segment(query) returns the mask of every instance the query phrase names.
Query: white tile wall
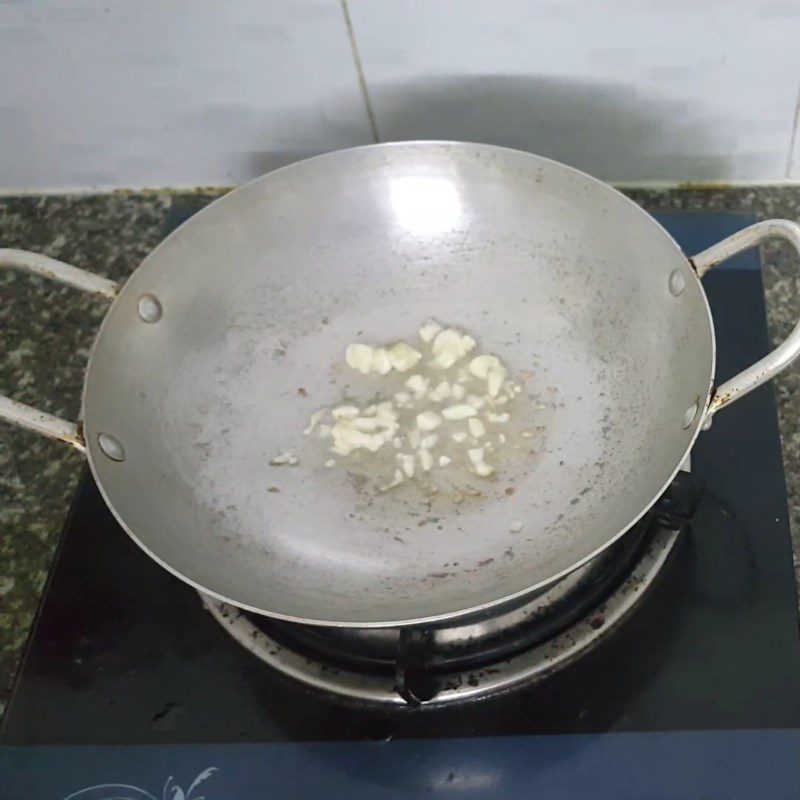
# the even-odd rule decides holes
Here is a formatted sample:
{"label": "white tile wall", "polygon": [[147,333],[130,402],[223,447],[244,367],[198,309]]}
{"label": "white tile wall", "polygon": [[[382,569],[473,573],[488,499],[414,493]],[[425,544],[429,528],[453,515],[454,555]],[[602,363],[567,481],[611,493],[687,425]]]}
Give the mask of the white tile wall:
{"label": "white tile wall", "polygon": [[800,72],[800,3],[771,0],[737,0],[702,2],[683,0],[490,0],[408,0],[398,3],[352,0],[348,3],[381,139],[448,138],[490,142],[522,148],[559,159],[609,180],[660,180],[779,179],[786,175]]}
{"label": "white tile wall", "polygon": [[[429,137],[488,141],[532,150],[575,165],[610,180],[770,180],[800,176],[800,136],[792,136],[800,78],[800,0],[401,0],[347,0],[380,137],[386,140]],[[51,188],[235,184],[308,154],[369,142],[371,135],[340,0],[6,0],[0,3],[0,191]]]}
{"label": "white tile wall", "polygon": [[20,0],[0,4],[0,189],[218,184],[236,184],[307,154],[365,143],[371,138],[339,0],[71,0]]}

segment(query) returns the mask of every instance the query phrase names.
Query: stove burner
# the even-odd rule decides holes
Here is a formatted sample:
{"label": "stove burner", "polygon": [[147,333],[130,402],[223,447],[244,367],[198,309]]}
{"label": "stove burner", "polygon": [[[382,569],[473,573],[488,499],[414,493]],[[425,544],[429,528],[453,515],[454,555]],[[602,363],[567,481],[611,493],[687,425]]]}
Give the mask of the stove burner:
{"label": "stove burner", "polygon": [[[316,688],[353,699],[396,705],[428,705],[477,698],[512,688],[524,682],[543,679],[588,652],[613,631],[630,613],[660,572],[673,550],[681,532],[681,527],[663,527],[658,529],[630,574],[606,599],[591,612],[554,636],[503,660],[472,669],[426,670],[424,656],[431,638],[441,632],[415,629],[399,632],[395,629],[380,632],[405,640],[400,649],[404,662],[398,659],[395,674],[385,674],[380,671],[336,666],[326,657],[310,657],[307,650],[284,645],[263,630],[269,628],[269,622],[259,620],[235,607],[201,594],[205,607],[233,638],[263,661],[288,676]],[[529,607],[524,607],[513,614],[525,614]]]}
{"label": "stove burner", "polygon": [[660,572],[672,552],[688,517],[692,514],[701,490],[697,481],[681,473],[649,515],[609,549],[549,589],[516,607],[458,625],[417,628],[331,628],[284,622],[246,612],[202,594],[204,605],[234,638],[262,660],[287,675],[315,687],[350,698],[397,705],[430,705],[486,695],[532,680],[541,679],[588,652],[624,620]]}

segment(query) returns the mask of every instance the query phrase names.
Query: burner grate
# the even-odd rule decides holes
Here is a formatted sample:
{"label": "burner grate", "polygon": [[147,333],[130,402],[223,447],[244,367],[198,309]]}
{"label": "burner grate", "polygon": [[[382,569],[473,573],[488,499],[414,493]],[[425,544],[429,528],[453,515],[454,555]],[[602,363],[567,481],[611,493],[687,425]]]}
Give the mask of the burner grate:
{"label": "burner grate", "polygon": [[527,681],[544,678],[592,649],[626,618],[664,567],[699,500],[702,488],[698,480],[681,472],[649,516],[603,554],[535,598],[502,613],[450,627],[367,629],[327,628],[286,623],[246,612],[202,595],[206,607],[233,637],[267,664],[307,684],[340,695],[370,701],[413,706],[455,701],[494,693]]}

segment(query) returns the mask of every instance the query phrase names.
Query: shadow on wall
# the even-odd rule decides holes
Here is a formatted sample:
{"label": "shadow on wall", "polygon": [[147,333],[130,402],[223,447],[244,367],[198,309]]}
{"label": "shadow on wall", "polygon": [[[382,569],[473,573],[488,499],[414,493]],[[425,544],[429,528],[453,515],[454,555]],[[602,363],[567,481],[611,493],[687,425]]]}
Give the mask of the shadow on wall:
{"label": "shadow on wall", "polygon": [[[282,107],[279,113],[265,115],[265,110],[239,101],[201,103],[191,109],[177,110],[170,119],[170,129],[184,131],[185,145],[179,155],[197,159],[197,153],[210,153],[212,160],[222,160],[229,168],[226,185],[239,184],[286,165],[326,152],[362,144],[369,144],[372,140],[362,99],[356,90],[330,92],[319,104],[303,103]],[[142,166],[155,172],[163,167],[156,161]],[[191,170],[193,166],[190,161],[186,169]]]}
{"label": "shadow on wall", "polygon": [[588,83],[557,79],[499,75],[447,79],[427,78],[401,84],[381,84],[369,88],[382,141],[417,139],[452,139],[509,146],[552,158],[607,180],[718,180],[733,173],[732,160],[724,155],[736,149],[736,137],[720,135],[720,121],[709,120],[705,111],[685,102],[654,101],[640,97],[631,85]]}

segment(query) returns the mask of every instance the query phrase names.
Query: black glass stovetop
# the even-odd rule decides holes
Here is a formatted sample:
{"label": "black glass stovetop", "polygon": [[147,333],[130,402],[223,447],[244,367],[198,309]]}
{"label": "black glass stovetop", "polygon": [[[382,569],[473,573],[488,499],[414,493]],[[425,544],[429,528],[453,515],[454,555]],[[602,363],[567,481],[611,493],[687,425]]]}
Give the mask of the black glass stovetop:
{"label": "black glass stovetop", "polygon": [[[705,483],[705,492],[670,564],[629,620],[594,651],[543,682],[506,695],[450,708],[382,711],[324,696],[273,672],[233,641],[202,607],[195,592],[152,562],[117,526],[88,474],[82,480],[64,531],[56,562],[2,729],[3,744],[151,744],[424,740],[620,732],[800,729],[800,637],[781,451],[772,386],[766,385],[719,414],[711,430],[701,435],[692,458],[692,472]],[[768,347],[760,267],[756,252],[740,255],[704,278],[718,334],[718,381],[763,356]],[[688,253],[697,252],[751,221],[736,215],[675,214],[660,217]],[[322,769],[340,773],[335,757]]]}

